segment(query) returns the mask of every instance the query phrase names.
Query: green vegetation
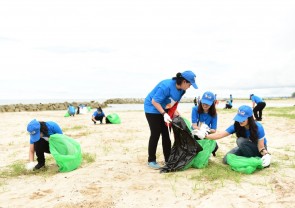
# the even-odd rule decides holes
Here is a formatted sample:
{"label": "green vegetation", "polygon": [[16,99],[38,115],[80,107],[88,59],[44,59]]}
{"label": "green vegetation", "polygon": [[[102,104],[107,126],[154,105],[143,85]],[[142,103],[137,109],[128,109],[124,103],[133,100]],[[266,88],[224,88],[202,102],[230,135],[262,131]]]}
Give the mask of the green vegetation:
{"label": "green vegetation", "polygon": [[280,117],[292,119],[295,119],[295,107],[267,107],[264,112],[269,116]]}

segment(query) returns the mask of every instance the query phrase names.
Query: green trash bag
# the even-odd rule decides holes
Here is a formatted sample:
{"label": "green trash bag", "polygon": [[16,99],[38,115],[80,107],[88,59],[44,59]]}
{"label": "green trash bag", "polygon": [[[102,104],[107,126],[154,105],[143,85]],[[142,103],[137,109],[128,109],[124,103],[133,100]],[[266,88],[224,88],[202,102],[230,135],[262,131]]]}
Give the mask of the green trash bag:
{"label": "green trash bag", "polygon": [[49,140],[49,144],[50,152],[55,160],[57,164],[59,167],[59,171],[62,172],[68,172],[78,168],[80,165],[82,161],[82,155],[81,148],[79,143],[73,139],[63,134],[54,134],[50,136]]}
{"label": "green trash bag", "polygon": [[121,122],[121,120],[119,116],[117,115],[119,114],[113,113],[111,114],[109,114],[106,118],[106,123],[116,124],[120,124]]}
{"label": "green trash bag", "polygon": [[181,117],[185,122],[187,126],[191,133],[192,130],[191,127],[191,122],[187,119],[181,116]]}
{"label": "green trash bag", "polygon": [[87,106],[88,113],[89,112],[91,111],[91,106]]}
{"label": "green trash bag", "polygon": [[251,174],[252,173],[257,169],[263,169],[261,158],[257,157],[248,157],[238,156],[234,154],[227,154],[227,162],[230,166],[232,170],[243,173],[247,174]]}
{"label": "green trash bag", "polygon": [[206,167],[208,165],[209,157],[211,156],[212,152],[215,148],[216,144],[216,141],[212,140],[205,139],[203,140],[197,140],[198,143],[202,146],[203,150],[199,152],[189,164],[185,166],[183,170],[185,170],[192,167],[193,168],[198,168],[198,169]]}
{"label": "green trash bag", "polygon": [[70,115],[68,111],[67,111],[65,115],[63,116],[65,117],[69,117]]}

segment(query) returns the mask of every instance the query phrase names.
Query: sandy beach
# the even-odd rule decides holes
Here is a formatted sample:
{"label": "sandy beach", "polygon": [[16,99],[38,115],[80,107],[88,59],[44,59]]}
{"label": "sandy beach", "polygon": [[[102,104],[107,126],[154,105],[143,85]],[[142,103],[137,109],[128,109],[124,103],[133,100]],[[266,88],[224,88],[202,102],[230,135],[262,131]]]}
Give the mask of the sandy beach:
{"label": "sandy beach", "polygon": [[[231,136],[218,140],[219,148],[216,157],[210,156],[208,168],[200,169],[190,169],[178,172],[162,174],[147,167],[147,148],[149,136],[149,128],[143,110],[121,110],[109,109],[104,113],[116,113],[120,116],[122,124],[110,124],[94,125],[91,121],[92,112],[72,117],[64,117],[65,111],[16,112],[0,113],[1,120],[0,127],[0,165],[1,173],[12,169],[13,164],[24,164],[28,163],[29,145],[29,136],[26,130],[27,123],[33,119],[57,122],[62,128],[65,134],[73,138],[81,144],[82,152],[95,158],[95,162],[83,162],[79,168],[70,172],[60,173],[53,158],[50,154],[46,154],[46,169],[38,172],[28,172],[24,171],[14,176],[0,176],[0,208],[31,207],[52,207],[56,208],[93,207],[183,207],[191,208],[196,207],[217,207],[222,208],[235,207],[244,208],[295,207],[295,139],[294,119],[276,116],[266,107],[262,121],[268,141],[268,148],[272,155],[272,162],[270,168],[257,171],[250,175],[242,174],[230,170],[229,166],[222,164],[221,160],[225,153],[235,146],[235,138]],[[236,109],[226,110],[218,109],[218,130],[223,130],[233,123],[233,118],[236,113]],[[190,120],[191,107],[184,108],[180,107],[182,115]],[[161,139],[157,151],[158,162],[163,163]],[[222,172],[216,178],[211,175],[214,170]],[[295,115],[295,108],[289,114]],[[174,139],[171,133],[172,144]]]}

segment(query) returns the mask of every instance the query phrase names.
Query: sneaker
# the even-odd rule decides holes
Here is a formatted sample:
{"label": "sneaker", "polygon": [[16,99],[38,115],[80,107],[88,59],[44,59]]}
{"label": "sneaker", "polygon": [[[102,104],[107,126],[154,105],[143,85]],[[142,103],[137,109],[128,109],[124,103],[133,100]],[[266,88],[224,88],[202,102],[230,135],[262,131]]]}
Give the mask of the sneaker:
{"label": "sneaker", "polygon": [[160,169],[161,168],[157,162],[153,161],[152,162],[148,162],[148,166],[153,169]]}
{"label": "sneaker", "polygon": [[46,165],[44,164],[42,164],[38,163],[34,168],[33,170],[38,170]]}

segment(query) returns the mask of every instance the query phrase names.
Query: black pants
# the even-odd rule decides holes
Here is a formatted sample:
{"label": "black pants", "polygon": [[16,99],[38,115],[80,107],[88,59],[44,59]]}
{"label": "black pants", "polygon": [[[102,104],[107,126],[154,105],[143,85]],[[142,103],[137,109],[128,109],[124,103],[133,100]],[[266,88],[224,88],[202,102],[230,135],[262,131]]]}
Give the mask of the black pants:
{"label": "black pants", "polygon": [[34,143],[34,148],[36,153],[38,164],[43,164],[41,165],[45,164],[45,157],[44,153],[47,152],[45,153],[50,153],[49,144],[49,142],[42,138],[40,138],[40,140]]}
{"label": "black pants", "polygon": [[160,114],[153,114],[145,113],[150,129],[150,136],[148,146],[148,162],[156,161],[156,153],[158,142],[161,134],[162,136],[162,145],[165,162],[167,162],[169,158],[171,151],[171,142],[169,134],[168,128],[165,124],[163,116]]}
{"label": "black pants", "polygon": [[99,122],[102,123],[104,117],[102,116],[95,116],[95,120],[97,121],[101,121]]}
{"label": "black pants", "polygon": [[226,104],[225,109],[231,109],[232,107],[232,105]]}
{"label": "black pants", "polygon": [[256,120],[261,120],[262,118],[262,112],[266,105],[266,103],[264,102],[259,102],[254,108],[253,110],[254,116]]}

